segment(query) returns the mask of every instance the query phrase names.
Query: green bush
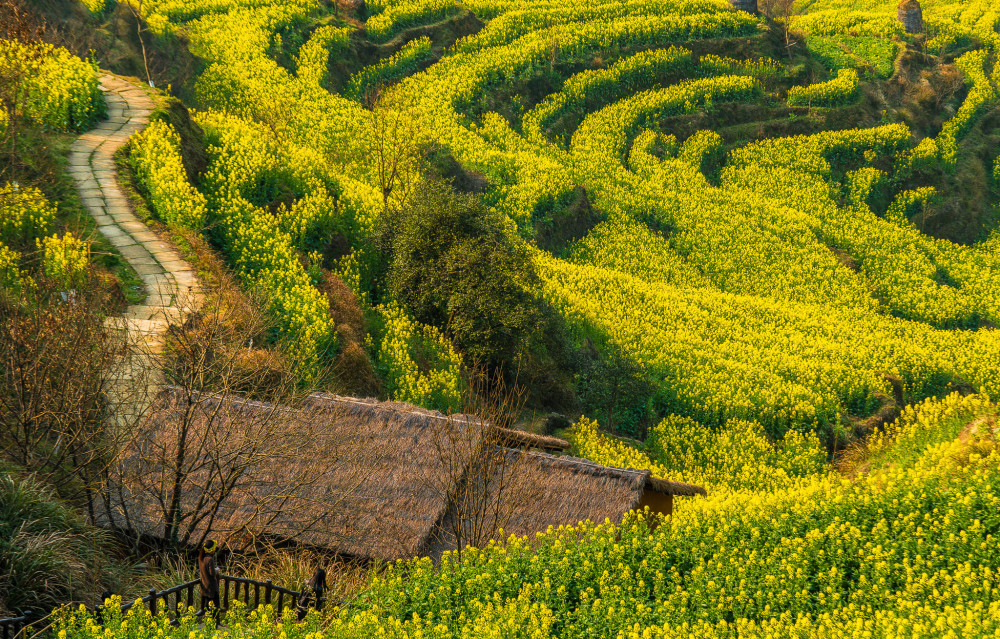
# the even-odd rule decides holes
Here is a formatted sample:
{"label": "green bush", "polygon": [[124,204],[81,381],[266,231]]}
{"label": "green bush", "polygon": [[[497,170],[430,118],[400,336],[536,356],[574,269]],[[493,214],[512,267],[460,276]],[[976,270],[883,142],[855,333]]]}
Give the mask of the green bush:
{"label": "green bush", "polygon": [[418,188],[409,207],[395,216],[388,216],[383,235],[390,252],[387,285],[390,296],[404,306],[417,321],[442,328],[446,336],[453,340],[467,362],[512,374],[518,366],[518,362],[541,337],[546,323],[541,302],[529,291],[538,289],[537,279],[527,248],[509,235],[501,216],[490,211],[473,195],[458,193],[446,182],[430,181]]}

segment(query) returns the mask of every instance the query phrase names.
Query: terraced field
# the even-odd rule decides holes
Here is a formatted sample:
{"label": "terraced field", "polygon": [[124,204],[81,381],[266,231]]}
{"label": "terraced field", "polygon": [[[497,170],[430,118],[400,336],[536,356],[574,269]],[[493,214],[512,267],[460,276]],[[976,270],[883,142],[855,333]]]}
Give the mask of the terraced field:
{"label": "terraced field", "polygon": [[[314,636],[679,637],[995,636],[1000,624],[995,398],[1000,392],[1000,129],[1000,6],[990,0],[925,0],[922,33],[907,33],[897,18],[896,0],[822,0],[765,16],[736,11],[722,0],[468,0],[376,0],[359,9],[313,0],[145,0],[144,22],[159,38],[183,40],[204,66],[189,91],[207,155],[207,168],[192,181],[184,163],[185,132],[156,121],[133,144],[132,162],[153,212],[168,225],[204,232],[245,285],[267,291],[281,341],[311,376],[344,345],[318,274],[331,269],[353,289],[374,326],[364,342],[391,398],[444,409],[460,401],[463,352],[447,339],[449,325],[424,325],[400,302],[377,290],[380,230],[427,175],[428,157],[501,219],[507,240],[528,254],[537,277],[527,290],[554,311],[577,346],[620,361],[646,385],[637,411],[616,426],[641,440],[618,440],[600,429],[604,414],[586,415],[568,431],[580,456],[708,486],[709,498],[688,501],[654,531],[644,516],[551,531],[534,540],[502,541],[435,566],[417,559],[381,573],[326,626],[283,624],[282,639]],[[270,619],[233,620],[234,634],[272,633]],[[96,625],[66,620],[68,638],[97,637]]]}
{"label": "terraced field", "polygon": [[[991,54],[997,16],[988,3],[925,3],[928,36],[905,35],[891,3],[818,3],[793,23],[797,38],[786,48],[777,25],[711,0],[593,4],[558,2],[491,3],[391,2],[369,4],[365,33],[323,22],[326,10],[316,2],[173,1],[145,3],[148,24],[166,34],[184,32],[207,66],[195,84],[200,122],[207,132],[212,163],[198,185],[187,184],[183,174],[161,175],[150,190],[190,194],[189,216],[152,201],[165,217],[187,225],[219,224],[229,261],[246,277],[273,292],[273,310],[302,353],[319,356],[334,342],[336,330],[299,259],[333,231],[345,234],[353,250],[342,266],[363,290],[372,259],[371,236],[381,212],[402,202],[382,178],[370,151],[376,121],[394,121],[400,183],[418,180],[410,149],[435,144],[486,183],[483,199],[509,221],[509,232],[532,250],[544,286],[535,292],[557,307],[577,335],[634,361],[655,386],[654,408],[716,425],[734,417],[756,420],[775,436],[792,429],[832,434],[872,413],[898,377],[910,402],[959,386],[997,393],[994,363],[1000,360],[997,252],[988,222],[961,237],[926,230],[942,185],[967,167],[965,137],[989,135],[1000,71]],[[909,78],[944,70],[962,79],[941,112],[954,114],[940,122],[909,112]],[[410,365],[416,345],[385,352],[400,377],[391,388],[427,387],[419,376],[442,376]],[[469,11],[483,26],[444,49],[423,34],[440,32],[417,25],[455,25]],[[348,74],[339,63],[362,37],[382,44],[380,61]],[[167,130],[155,130],[144,139],[159,150],[148,161],[172,162]],[[596,215],[574,221],[571,204],[582,190]],[[398,398],[419,401],[431,391],[397,391]],[[269,213],[283,188],[288,202]],[[995,216],[995,197],[982,216]]]}

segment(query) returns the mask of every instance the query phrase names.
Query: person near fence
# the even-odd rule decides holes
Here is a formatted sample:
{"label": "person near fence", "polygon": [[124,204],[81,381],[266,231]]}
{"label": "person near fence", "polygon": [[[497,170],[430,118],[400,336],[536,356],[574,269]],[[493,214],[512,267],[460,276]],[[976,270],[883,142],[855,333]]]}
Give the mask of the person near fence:
{"label": "person near fence", "polygon": [[299,599],[297,607],[298,611],[298,620],[301,621],[305,618],[311,599],[313,599],[313,606],[319,609],[322,605],[326,584],[326,572],[321,566],[317,566],[311,578],[305,583]]}
{"label": "person near fence", "polygon": [[199,550],[198,563],[200,578],[201,602],[203,611],[207,613],[209,602],[214,606],[213,614],[217,620],[221,611],[220,594],[220,572],[216,560],[216,553],[218,549],[218,543],[214,540],[207,540]]}

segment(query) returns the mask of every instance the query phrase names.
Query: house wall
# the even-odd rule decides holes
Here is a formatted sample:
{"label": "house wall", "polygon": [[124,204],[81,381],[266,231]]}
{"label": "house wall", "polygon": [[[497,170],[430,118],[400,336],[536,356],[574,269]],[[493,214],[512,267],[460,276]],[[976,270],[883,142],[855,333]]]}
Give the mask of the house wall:
{"label": "house wall", "polygon": [[673,495],[664,494],[653,490],[645,489],[642,494],[639,501],[638,508],[641,509],[647,505],[651,511],[669,515],[672,514],[672,509]]}

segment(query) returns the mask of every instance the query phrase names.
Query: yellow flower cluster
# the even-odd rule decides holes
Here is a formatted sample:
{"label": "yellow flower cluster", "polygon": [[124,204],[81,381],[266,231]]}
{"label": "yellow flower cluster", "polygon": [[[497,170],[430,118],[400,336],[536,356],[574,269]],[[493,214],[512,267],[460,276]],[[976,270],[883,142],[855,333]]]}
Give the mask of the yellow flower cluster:
{"label": "yellow flower cluster", "polygon": [[[958,142],[967,132],[973,121],[998,99],[997,89],[989,77],[985,67],[990,53],[985,50],[977,50],[966,53],[956,61],[956,65],[961,69],[967,80],[972,86],[967,97],[954,117],[945,123],[936,139],[940,152],[940,159],[949,166],[954,166],[957,160]],[[996,65],[994,73],[1000,72],[1000,65]]]}
{"label": "yellow flower cluster", "polygon": [[85,282],[90,256],[90,244],[78,238],[67,232],[61,237],[55,235],[36,240],[38,249],[42,254],[42,267],[46,276],[58,282],[66,289],[80,286]]}
{"label": "yellow flower cluster", "polygon": [[760,78],[774,78],[786,75],[785,67],[772,59],[765,58],[742,60],[710,54],[699,57],[698,67],[703,75],[749,75]]}
{"label": "yellow flower cluster", "polygon": [[16,289],[19,285],[21,273],[19,268],[21,256],[19,252],[12,250],[4,244],[0,244],[0,289],[11,290]]}
{"label": "yellow flower cluster", "polygon": [[382,11],[373,17],[369,18],[365,25],[365,30],[368,36],[378,41],[388,40],[405,28],[421,24],[425,24],[439,21],[458,12],[459,8],[455,0],[390,0],[374,4],[382,6]]}
{"label": "yellow flower cluster", "polygon": [[686,81],[661,89],[645,91],[625,100],[617,102],[586,117],[574,135],[571,144],[571,152],[588,168],[600,170],[601,165],[620,164],[629,139],[637,129],[666,116],[682,113],[689,113],[702,108],[710,108],[714,102],[745,101],[760,93],[760,85],[754,78],[739,76],[722,76],[710,78]]}
{"label": "yellow flower cluster", "polygon": [[43,126],[63,131],[85,131],[104,116],[106,109],[103,95],[98,85],[96,64],[76,57],[64,48],[42,43],[26,45],[16,41],[0,39],[0,75],[13,78],[23,78],[13,102],[25,117]]}
{"label": "yellow flower cluster", "polygon": [[56,213],[56,209],[37,188],[20,186],[16,183],[8,183],[0,188],[0,243],[22,247],[33,247],[35,239],[47,234],[52,230]]}
{"label": "yellow flower cluster", "polygon": [[97,14],[103,12],[107,5],[108,0],[80,0],[85,7],[92,13]]}
{"label": "yellow flower cluster", "polygon": [[147,194],[147,198],[152,209],[167,225],[189,229],[200,230],[206,223],[206,201],[203,195],[190,185],[180,153],[180,137],[170,124],[158,120],[152,122],[145,130],[132,139],[129,160],[136,174],[139,185]]}
{"label": "yellow flower cluster", "polygon": [[[892,125],[873,129],[835,132],[762,141],[733,152],[722,174],[722,187],[742,189],[747,197],[765,198],[797,212],[805,226],[800,230],[822,240],[814,245],[825,250],[829,245],[851,256],[867,289],[893,314],[942,328],[974,328],[997,314],[996,301],[1000,288],[996,267],[988,253],[966,250],[950,242],[930,238],[914,228],[883,219],[865,205],[839,206],[831,196],[829,179],[835,168],[872,163],[876,158],[897,155],[908,147],[909,130],[904,126]],[[812,288],[822,291],[826,287],[817,280]],[[812,244],[811,239],[802,238],[799,245]],[[870,296],[861,306],[872,308]]]}
{"label": "yellow flower cluster", "polygon": [[909,218],[918,212],[924,206],[934,201],[938,191],[933,187],[919,187],[915,189],[902,191],[895,196],[886,213],[885,219],[901,225],[909,224]]}
{"label": "yellow flower cluster", "polygon": [[859,80],[857,71],[853,69],[840,69],[837,73],[837,77],[826,82],[802,87],[792,87],[788,93],[788,104],[794,106],[808,106],[827,107],[840,106],[854,101],[858,94]]}
{"label": "yellow flower cluster", "polygon": [[[530,0],[510,3],[493,0],[475,0],[467,4],[478,14],[493,17],[482,30],[459,41],[455,46],[456,51],[464,53],[510,44],[524,36],[542,31],[548,28],[576,23],[613,22],[631,18],[666,18],[689,17],[694,19],[682,21],[693,38],[740,36],[752,35],[757,28],[754,19],[747,15],[733,20],[723,19],[725,10],[714,0],[680,0],[669,2],[649,0],[600,1],[596,3],[582,3],[569,0],[557,0],[550,2],[534,2]],[[666,35],[663,40],[681,40],[686,38]],[[554,34],[553,44],[558,41],[558,36]]]}
{"label": "yellow flower cluster", "polygon": [[461,359],[451,345],[437,329],[422,324],[412,319],[401,309],[394,305],[375,307],[382,325],[377,358],[377,366],[392,399],[411,403],[451,413],[461,405]]}
{"label": "yellow flower cluster", "polygon": [[351,29],[344,27],[336,27],[329,25],[324,25],[313,31],[308,41],[300,48],[296,63],[296,69],[297,77],[304,82],[317,86],[325,86],[329,75],[329,60],[331,56],[344,52],[349,46]]}
{"label": "yellow flower cluster", "polygon": [[584,457],[612,467],[648,469],[657,477],[703,485],[713,496],[734,491],[776,491],[794,486],[800,478],[820,477],[826,474],[827,452],[814,434],[804,435],[791,430],[778,440],[771,439],[758,423],[746,420],[731,420],[721,427],[711,428],[685,417],[670,415],[649,431],[643,451],[600,432],[597,423],[584,417],[572,427],[571,436],[574,450]]}
{"label": "yellow flower cluster", "polygon": [[[655,116],[615,126],[614,141],[592,154],[568,153],[518,134],[516,125],[488,112],[475,124],[459,111],[488,92],[547,70],[554,63],[578,63],[608,51],[631,53],[633,47],[663,46],[670,39],[753,34],[757,21],[708,1],[667,3],[635,0],[593,5],[564,1],[503,3],[478,0],[466,6],[490,20],[485,29],[459,43],[436,64],[400,83],[398,91],[417,114],[419,137],[445,145],[465,167],[483,172],[494,185],[491,204],[522,227],[531,223],[533,212],[568,201],[579,184],[608,219],[571,249],[572,264],[636,278],[641,286],[669,285],[697,293],[705,309],[760,296],[757,319],[716,328],[710,320],[682,324],[729,373],[714,378],[718,406],[746,401],[727,397],[736,389],[766,385],[771,375],[817,391],[807,403],[825,405],[823,423],[836,424],[838,413],[870,411],[872,391],[882,388],[874,366],[851,354],[864,331],[849,326],[874,327],[870,340],[905,345],[894,356],[875,358],[903,375],[916,393],[934,392],[955,375],[984,384],[997,341],[989,330],[966,335],[928,331],[927,327],[974,327],[996,315],[996,271],[993,254],[938,242],[868,210],[863,192],[879,183],[872,171],[849,174],[847,187],[836,182],[843,170],[909,151],[909,131],[901,126],[792,139],[732,153],[720,188],[711,186],[690,161],[714,148],[708,136],[688,140],[689,162],[643,152],[643,144],[633,145],[628,168],[620,163],[630,136],[655,123]],[[187,21],[193,45],[211,64],[199,81],[199,96],[211,110],[263,121],[282,136],[268,169],[247,182],[253,206],[271,205],[293,248],[304,250],[319,230],[335,223],[359,247],[381,211],[381,198],[365,138],[368,117],[357,104],[319,90],[307,72],[295,79],[267,55],[277,32],[307,18],[318,3],[172,0],[150,4],[150,9],[178,23]],[[747,367],[764,366],[768,374],[746,374],[729,359],[740,359],[740,344],[762,344],[790,324],[795,338],[782,341],[795,355],[776,351]],[[629,347],[629,354],[654,362],[666,398],[687,397],[666,349]],[[655,307],[624,300],[635,328],[616,327],[611,342],[644,340],[644,325],[660,336]],[[609,312],[574,308],[588,293],[564,297],[565,311],[585,333],[603,332]],[[772,67],[765,62],[729,60],[705,55],[702,67],[765,76]],[[767,427],[794,422],[785,404],[799,404],[777,391],[780,402],[753,402]],[[841,207],[835,195],[857,186],[849,207]],[[293,185],[292,200],[270,187],[280,182]],[[372,13],[384,13],[400,3],[371,3]],[[799,316],[830,319],[796,327]],[[704,359],[688,372],[716,369]],[[696,411],[688,414],[712,424],[718,419]],[[898,323],[883,314],[907,317],[919,324]],[[606,150],[618,150],[615,164],[608,164]],[[829,375],[846,381],[823,388]],[[632,115],[625,101],[614,112]],[[669,238],[649,228],[671,228]],[[794,302],[785,311],[771,302]],[[231,126],[219,116],[219,129]]]}
{"label": "yellow flower cluster", "polygon": [[636,91],[636,87],[645,87],[660,83],[671,74],[676,74],[693,69],[691,52],[685,48],[671,47],[665,50],[645,51],[622,59],[605,69],[585,71],[569,78],[564,84],[561,92],[549,96],[523,117],[522,126],[526,137],[537,142],[544,142],[543,129],[563,115],[575,112],[581,116],[598,106],[602,106]]}
{"label": "yellow flower cluster", "polygon": [[701,130],[686,139],[679,149],[678,159],[697,169],[704,174],[708,172],[710,163],[721,155],[723,151],[723,139],[718,133],[708,130]]}
{"label": "yellow flower cluster", "polygon": [[[277,148],[265,129],[237,118],[218,116],[203,116],[200,121],[207,130],[212,142],[208,149],[211,162],[204,179],[209,196],[208,205],[222,223],[227,252],[234,266],[248,284],[257,288],[270,299],[271,310],[279,321],[279,337],[306,367],[305,375],[335,343],[333,322],[329,315],[327,301],[312,284],[296,252],[296,241],[307,235],[300,223],[325,218],[330,211],[330,202],[321,190],[313,191],[311,197],[303,197],[290,209],[279,209],[277,216],[259,206],[274,195],[267,190],[277,167]],[[302,179],[303,188],[322,186]]]}

